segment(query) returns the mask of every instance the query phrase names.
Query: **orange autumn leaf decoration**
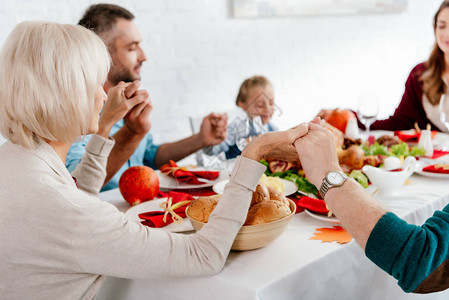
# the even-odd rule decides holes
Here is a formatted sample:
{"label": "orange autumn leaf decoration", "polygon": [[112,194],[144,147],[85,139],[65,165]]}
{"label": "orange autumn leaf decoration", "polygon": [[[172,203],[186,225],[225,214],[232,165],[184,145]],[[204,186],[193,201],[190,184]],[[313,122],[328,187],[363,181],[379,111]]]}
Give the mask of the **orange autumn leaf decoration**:
{"label": "orange autumn leaf decoration", "polygon": [[323,242],[321,243],[327,242],[331,242],[336,241],[341,244],[349,243],[352,239],[352,237],[343,227],[339,226],[334,226],[331,228],[317,228],[317,232],[315,232],[314,236],[309,239],[317,240],[321,240]]}

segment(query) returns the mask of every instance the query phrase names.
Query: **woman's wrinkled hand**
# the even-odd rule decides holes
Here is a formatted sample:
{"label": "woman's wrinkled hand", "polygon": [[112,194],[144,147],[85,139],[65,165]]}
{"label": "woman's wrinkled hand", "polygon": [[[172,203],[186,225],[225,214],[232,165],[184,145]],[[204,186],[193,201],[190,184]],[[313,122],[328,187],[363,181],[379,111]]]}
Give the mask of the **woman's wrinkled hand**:
{"label": "woman's wrinkled hand", "polygon": [[98,134],[107,137],[113,125],[120,120],[124,118],[132,111],[136,109],[136,107],[145,107],[149,105],[150,101],[148,93],[146,90],[139,90],[140,84],[139,80],[129,83],[119,82],[116,86],[109,89],[108,94],[108,98],[102,110],[100,117]]}

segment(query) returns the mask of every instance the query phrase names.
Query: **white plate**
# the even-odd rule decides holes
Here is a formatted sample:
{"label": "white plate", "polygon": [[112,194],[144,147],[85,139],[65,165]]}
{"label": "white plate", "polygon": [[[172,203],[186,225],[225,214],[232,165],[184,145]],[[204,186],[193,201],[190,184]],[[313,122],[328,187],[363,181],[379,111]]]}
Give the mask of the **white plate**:
{"label": "white plate", "polygon": [[163,174],[160,170],[157,170],[156,172],[159,179],[159,185],[161,189],[166,189],[170,190],[175,189],[193,189],[209,187],[213,186],[218,180],[220,176],[215,180],[212,181],[200,178],[199,177],[199,181],[205,182],[202,184],[190,184],[184,183],[177,181],[174,177]]}
{"label": "white plate", "polygon": [[420,175],[423,176],[435,178],[445,179],[449,179],[449,174],[435,173],[424,171],[423,172],[421,167],[420,169],[416,170],[415,172]]}
{"label": "white plate", "polygon": [[[284,195],[287,196],[292,194],[296,192],[298,189],[295,183],[292,182],[288,180],[280,178],[281,180],[284,184]],[[214,184],[212,188],[214,192],[216,192],[218,194],[223,194],[223,193],[225,186],[229,181],[229,179],[225,179]]]}
{"label": "white plate", "polygon": [[315,218],[315,219],[329,223],[336,224],[340,224],[340,222],[337,218],[333,217],[328,217],[325,215],[320,214],[316,213],[313,212],[307,209],[305,209],[306,214],[307,214],[313,218]]}
{"label": "white plate", "polygon": [[311,198],[318,199],[318,197],[314,194],[302,191],[298,189],[297,192],[297,193],[301,194],[305,196],[307,196]]}
{"label": "white plate", "polygon": [[[167,200],[167,198],[159,198],[153,200],[147,201],[140,204],[132,207],[128,209],[125,213],[125,217],[129,220],[139,223],[143,220],[138,217],[138,215],[145,212],[154,211],[164,211],[159,205]],[[172,223],[164,227],[158,228],[154,229],[160,229],[172,232],[180,232],[193,231],[193,228],[188,217],[184,217],[182,223]],[[167,218],[171,216],[168,214]]]}
{"label": "white plate", "polygon": [[419,161],[416,168],[415,173],[419,174],[419,175],[428,177],[444,179],[449,179],[449,174],[435,173],[424,171],[423,170],[424,167],[431,165],[440,163],[439,161],[435,160],[426,159],[425,161]]}

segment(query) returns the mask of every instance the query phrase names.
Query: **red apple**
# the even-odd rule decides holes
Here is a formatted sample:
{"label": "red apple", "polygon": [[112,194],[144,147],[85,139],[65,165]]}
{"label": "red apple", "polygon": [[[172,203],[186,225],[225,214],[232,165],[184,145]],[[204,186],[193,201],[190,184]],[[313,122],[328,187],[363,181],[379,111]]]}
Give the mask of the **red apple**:
{"label": "red apple", "polygon": [[157,195],[159,191],[159,180],[156,173],[152,168],[145,166],[134,166],[127,169],[121,176],[119,182],[119,188],[122,195],[125,200],[133,206],[141,203],[146,201],[154,199]]}

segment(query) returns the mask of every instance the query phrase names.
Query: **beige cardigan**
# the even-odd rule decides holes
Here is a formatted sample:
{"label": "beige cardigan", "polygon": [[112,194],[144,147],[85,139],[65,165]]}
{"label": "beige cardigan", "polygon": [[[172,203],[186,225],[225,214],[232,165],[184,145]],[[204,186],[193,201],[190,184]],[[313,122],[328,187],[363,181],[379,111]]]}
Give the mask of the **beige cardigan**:
{"label": "beige cardigan", "polygon": [[[6,142],[0,148],[0,299],[92,299],[97,294],[105,275],[127,278],[152,278],[214,274],[222,269],[235,235],[245,220],[252,193],[265,169],[263,165],[242,157],[238,158],[223,196],[206,226],[198,233],[189,235],[175,234],[156,229],[151,229],[134,222],[129,222],[113,205],[102,201],[78,189],[63,163],[51,147],[45,143],[32,150]],[[106,158],[110,150],[110,142],[99,138],[86,152],[95,162],[95,156]],[[91,166],[89,174],[94,185],[99,181],[94,172],[95,168]],[[99,176],[104,180],[104,172],[99,171]],[[82,179],[90,181],[88,177]]]}

